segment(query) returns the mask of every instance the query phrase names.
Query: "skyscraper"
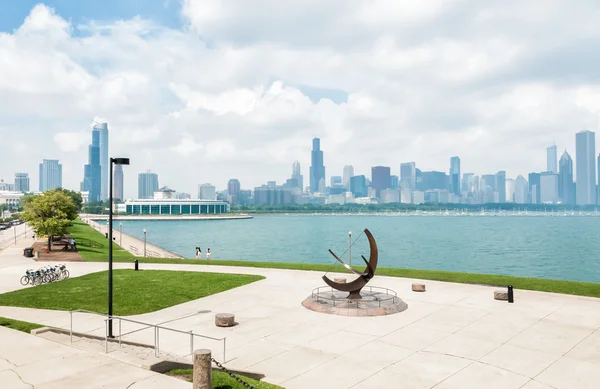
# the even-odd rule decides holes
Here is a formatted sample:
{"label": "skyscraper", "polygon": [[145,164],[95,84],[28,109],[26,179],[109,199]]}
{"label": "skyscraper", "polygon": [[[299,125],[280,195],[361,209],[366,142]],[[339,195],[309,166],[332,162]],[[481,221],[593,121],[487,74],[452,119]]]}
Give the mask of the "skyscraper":
{"label": "skyscraper", "polygon": [[158,175],[149,171],[145,173],[139,173],[138,178],[138,199],[152,199],[154,196],[154,192],[158,190],[159,186]]}
{"label": "skyscraper", "polygon": [[30,190],[30,182],[29,178],[28,173],[15,173],[15,175],[14,190],[18,192],[29,192]]}
{"label": "skyscraper", "polygon": [[450,192],[455,194],[455,195],[461,196],[460,179],[460,158],[457,156],[451,158],[450,163]]}
{"label": "skyscraper", "polygon": [[292,169],[292,174],[291,178],[296,181],[297,187],[298,188],[302,191],[304,190],[303,183],[303,176],[301,173],[301,167],[299,161],[295,160],[293,164]]}
{"label": "skyscraper", "polygon": [[240,183],[238,179],[230,179],[228,182],[227,186],[227,190],[228,194],[232,197],[231,201],[235,204],[238,200],[241,188]]}
{"label": "skyscraper", "polygon": [[335,187],[342,186],[342,183],[343,181],[341,176],[331,176],[330,179],[330,187]]}
{"label": "skyscraper", "polygon": [[520,174],[515,181],[514,202],[518,204],[527,204],[529,195],[529,185],[527,180]]}
{"label": "skyscraper", "polygon": [[408,182],[411,190],[416,189],[416,166],[415,162],[409,162],[407,163],[402,163],[400,166],[400,182]]}
{"label": "skyscraper", "polygon": [[350,180],[350,190],[356,199],[357,198],[362,197],[366,197],[367,195],[367,189],[366,178],[363,174],[358,176],[352,176]]}
{"label": "skyscraper", "polygon": [[547,171],[556,174],[558,173],[557,162],[557,149],[556,145],[553,145],[547,148]]}
{"label": "skyscraper", "polygon": [[204,200],[215,200],[216,198],[216,190],[215,186],[209,183],[207,183],[199,185],[199,199]]}
{"label": "skyscraper", "polygon": [[550,172],[542,172],[540,178],[540,200],[542,204],[553,204],[558,201],[559,179],[558,175],[554,173]]}
{"label": "skyscraper", "polygon": [[39,166],[39,191],[43,192],[44,191],[51,190],[62,187],[62,166],[58,160],[48,160],[44,159],[42,163]]}
{"label": "skyscraper", "polygon": [[124,201],[124,181],[122,165],[118,164],[114,166],[113,187],[113,196],[114,200],[119,200]]}
{"label": "skyscraper", "polygon": [[323,158],[323,152],[320,148],[320,138],[314,138],[312,142],[313,146],[311,154],[310,179],[310,193],[319,192],[319,183],[321,179],[325,180],[325,168]]}
{"label": "skyscraper", "polygon": [[108,127],[107,123],[96,123],[92,129],[99,132],[99,153],[100,175],[100,199],[104,201],[108,199],[109,195],[109,159],[108,154],[109,156],[108,147],[109,149]]}
{"label": "skyscraper", "polygon": [[390,167],[378,166],[374,166],[376,167],[372,167],[372,178],[371,187],[376,191],[376,195],[379,199],[382,190],[390,188],[391,184],[390,173]]}
{"label": "skyscraper", "polygon": [[560,159],[559,166],[559,174],[558,191],[558,195],[560,199],[563,204],[574,205],[575,203],[575,189],[573,175],[573,163],[572,159],[566,150],[565,151]]}
{"label": "skyscraper", "polygon": [[591,131],[581,131],[576,134],[576,205],[585,205],[596,204],[596,176],[595,133]]}
{"label": "skyscraper", "polygon": [[88,164],[84,165],[84,177],[81,190],[88,192],[88,202],[101,201],[101,184],[102,186],[101,177],[100,152],[100,130],[94,126],[92,133],[92,142],[88,149],[89,154],[88,157]]}
{"label": "skyscraper", "polygon": [[540,173],[530,173],[528,177],[529,179],[529,187],[530,203],[533,204],[540,204]]}
{"label": "skyscraper", "polygon": [[506,192],[505,196],[506,202],[510,202],[510,203],[514,202],[516,184],[515,180],[511,179],[506,179],[506,183],[505,188],[506,186]]}
{"label": "skyscraper", "polygon": [[343,185],[349,192],[350,190],[350,180],[354,175],[354,170],[352,165],[345,165],[343,171]]}
{"label": "skyscraper", "polygon": [[506,172],[504,171],[499,171],[496,175],[496,190],[498,193],[498,202],[500,203],[504,203],[507,201],[506,194]]}

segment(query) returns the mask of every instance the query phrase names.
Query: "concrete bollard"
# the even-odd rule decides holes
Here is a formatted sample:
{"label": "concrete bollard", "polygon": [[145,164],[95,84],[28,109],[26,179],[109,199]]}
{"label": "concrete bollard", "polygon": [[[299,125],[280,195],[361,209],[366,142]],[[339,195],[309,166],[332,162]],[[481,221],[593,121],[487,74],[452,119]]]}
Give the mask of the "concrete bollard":
{"label": "concrete bollard", "polygon": [[211,351],[207,349],[201,349],[194,352],[193,361],[193,389],[212,389],[212,368]]}

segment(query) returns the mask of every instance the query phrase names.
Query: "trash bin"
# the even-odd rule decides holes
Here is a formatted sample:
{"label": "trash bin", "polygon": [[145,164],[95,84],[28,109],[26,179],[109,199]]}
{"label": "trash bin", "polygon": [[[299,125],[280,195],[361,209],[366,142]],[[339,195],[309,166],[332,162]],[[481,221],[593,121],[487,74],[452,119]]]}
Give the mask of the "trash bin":
{"label": "trash bin", "polygon": [[31,247],[24,249],[24,253],[25,257],[31,258],[34,257],[33,252],[33,248]]}

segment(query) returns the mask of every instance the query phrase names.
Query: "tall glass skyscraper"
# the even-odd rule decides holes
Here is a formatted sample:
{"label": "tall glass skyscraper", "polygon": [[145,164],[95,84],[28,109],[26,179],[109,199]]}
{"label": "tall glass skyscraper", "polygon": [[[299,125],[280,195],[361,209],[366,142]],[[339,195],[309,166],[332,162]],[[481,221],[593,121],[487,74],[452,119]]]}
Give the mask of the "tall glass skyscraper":
{"label": "tall glass skyscraper", "polygon": [[88,164],[84,165],[84,177],[81,190],[88,192],[88,202],[101,201],[101,176],[100,153],[100,146],[101,132],[95,126],[92,131],[92,142],[88,149],[89,151]]}
{"label": "tall glass skyscraper", "polygon": [[300,163],[297,160],[293,162],[292,171],[292,175],[291,177],[293,181],[294,179],[297,186],[295,187],[299,188],[302,192],[304,190],[303,183],[303,176],[301,173],[301,167]]}
{"label": "tall glass skyscraper", "polygon": [[28,173],[15,173],[15,177],[14,190],[18,192],[29,192],[30,190],[30,182],[29,178]]}
{"label": "tall glass skyscraper", "polygon": [[380,198],[382,190],[390,188],[391,184],[390,173],[390,167],[378,166],[374,166],[376,167],[372,167],[371,181],[371,186],[376,192],[376,197]]}
{"label": "tall glass skyscraper", "polygon": [[556,174],[558,173],[557,162],[557,149],[556,145],[553,145],[547,148],[547,171]]}
{"label": "tall glass skyscraper", "polygon": [[408,183],[411,190],[416,189],[416,162],[409,162],[407,163],[402,163],[400,166],[400,183]]}
{"label": "tall glass skyscraper", "polygon": [[581,131],[576,134],[576,205],[587,205],[596,204],[596,171],[595,138],[595,133],[591,131]]}
{"label": "tall glass skyscraper", "polygon": [[342,183],[344,187],[348,191],[350,191],[350,180],[354,175],[354,169],[352,165],[345,165],[343,171],[343,179],[342,177],[343,182]]}
{"label": "tall glass skyscraper", "polygon": [[560,199],[563,204],[574,205],[575,203],[575,189],[573,175],[573,162],[571,157],[566,150],[562,156],[559,163],[559,181],[558,194]]}
{"label": "tall glass skyscraper", "polygon": [[154,192],[158,190],[159,186],[158,181],[158,176],[156,173],[152,173],[149,171],[145,173],[139,173],[138,178],[138,199],[152,199],[154,196]]}
{"label": "tall glass skyscraper", "polygon": [[123,201],[124,199],[124,181],[122,165],[114,165],[113,188],[113,198]]}
{"label": "tall glass skyscraper", "polygon": [[325,180],[325,168],[323,158],[323,152],[320,148],[320,138],[314,138],[312,142],[313,144],[311,155],[310,178],[310,189],[311,193],[318,192],[319,190],[319,183],[321,179]]}
{"label": "tall glass skyscraper", "polygon": [[51,190],[62,187],[62,166],[58,160],[48,160],[44,159],[42,163],[39,166],[39,191],[42,192],[47,190]]}
{"label": "tall glass skyscraper", "polygon": [[108,150],[109,146],[108,127],[107,123],[97,123],[92,129],[99,131],[99,154],[100,176],[100,199],[104,201],[108,199],[109,195],[109,158],[109,154]]}
{"label": "tall glass skyscraper", "polygon": [[460,179],[461,175],[460,162],[460,158],[457,156],[451,158],[450,165],[450,192],[455,194],[455,195],[461,196]]}

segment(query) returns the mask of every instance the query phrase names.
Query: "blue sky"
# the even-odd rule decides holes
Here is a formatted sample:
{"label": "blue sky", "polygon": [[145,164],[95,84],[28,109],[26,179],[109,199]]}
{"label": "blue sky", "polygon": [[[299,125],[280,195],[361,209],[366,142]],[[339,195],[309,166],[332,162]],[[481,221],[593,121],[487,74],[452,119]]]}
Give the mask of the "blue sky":
{"label": "blue sky", "polygon": [[0,31],[11,32],[22,24],[25,18],[36,4],[41,3],[53,8],[64,18],[72,21],[73,25],[85,23],[91,20],[97,20],[105,21],[129,19],[137,15],[153,20],[170,27],[178,27],[181,23],[180,0],[48,0],[44,1],[28,0],[0,0]]}

